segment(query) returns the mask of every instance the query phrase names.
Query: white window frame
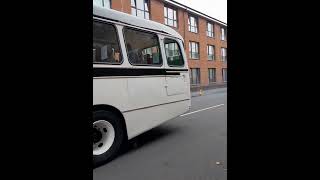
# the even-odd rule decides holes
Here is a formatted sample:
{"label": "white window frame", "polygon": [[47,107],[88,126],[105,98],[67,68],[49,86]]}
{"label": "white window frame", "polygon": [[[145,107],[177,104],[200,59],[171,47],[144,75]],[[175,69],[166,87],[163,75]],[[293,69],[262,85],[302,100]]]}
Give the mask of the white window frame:
{"label": "white window frame", "polygon": [[227,82],[227,68],[223,68],[222,70],[222,74],[223,82]]}
{"label": "white window frame", "polygon": [[227,60],[227,48],[221,48],[221,61],[226,62]]}
{"label": "white window frame", "polygon": [[103,7],[105,7],[111,9],[111,0],[93,0],[93,4]]}
{"label": "white window frame", "polygon": [[[168,26],[177,28],[178,26],[178,19],[177,10],[167,6],[164,6],[164,17],[165,25],[169,25]],[[169,10],[173,11],[172,12],[172,18],[167,16],[169,16]],[[169,24],[169,20],[173,21],[172,22],[172,25]]]}
{"label": "white window frame", "polygon": [[[216,68],[208,68],[208,77],[209,83],[216,83],[217,82],[216,73],[217,72]],[[210,80],[210,70],[212,70],[213,74],[213,79],[215,80],[211,81]]]}
{"label": "white window frame", "polygon": [[[190,71],[190,84],[193,85],[200,85],[201,83],[201,73],[200,68],[191,68]],[[196,81],[198,82],[193,83],[193,76],[194,78],[193,73],[195,70],[196,72]]]}
{"label": "white window frame", "polygon": [[[209,45],[208,43],[207,48],[207,57],[209,61],[214,61],[215,59],[215,46],[213,45]],[[212,54],[209,54],[210,53],[209,49],[210,49],[211,46],[212,48]],[[211,55],[214,57],[211,59],[209,59],[209,56]]]}
{"label": "white window frame", "polygon": [[[148,19],[149,21],[150,17],[150,0],[131,0],[131,15],[133,15],[141,18]],[[137,1],[139,3],[143,3],[143,8],[142,10],[140,6],[138,9]],[[143,12],[143,17],[138,15],[138,12]]]}
{"label": "white window frame", "polygon": [[[199,60],[200,56],[199,49],[199,44],[198,42],[190,41],[189,44],[189,57],[190,59]],[[197,57],[195,57],[194,58],[193,53],[197,54]]]}
{"label": "white window frame", "polygon": [[[198,33],[198,18],[194,16],[190,15],[189,14],[188,21],[188,28],[189,32]],[[192,22],[194,22],[194,25],[192,25]],[[194,29],[194,31],[191,30]]]}
{"label": "white window frame", "polygon": [[222,41],[226,41],[226,29],[223,27],[221,27],[221,39]]}
{"label": "white window frame", "polygon": [[[214,23],[208,22],[207,23],[207,37],[209,37],[214,38],[215,34],[214,31]],[[209,23],[211,26],[211,31],[209,28]]]}

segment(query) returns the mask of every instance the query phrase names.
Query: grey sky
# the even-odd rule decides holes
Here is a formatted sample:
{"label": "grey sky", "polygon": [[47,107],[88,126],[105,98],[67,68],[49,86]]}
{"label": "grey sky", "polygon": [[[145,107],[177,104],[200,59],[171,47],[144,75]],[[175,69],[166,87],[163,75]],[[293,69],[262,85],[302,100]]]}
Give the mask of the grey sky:
{"label": "grey sky", "polygon": [[175,0],[175,1],[190,7],[201,12],[219,20],[223,21],[223,22],[227,23],[227,0]]}

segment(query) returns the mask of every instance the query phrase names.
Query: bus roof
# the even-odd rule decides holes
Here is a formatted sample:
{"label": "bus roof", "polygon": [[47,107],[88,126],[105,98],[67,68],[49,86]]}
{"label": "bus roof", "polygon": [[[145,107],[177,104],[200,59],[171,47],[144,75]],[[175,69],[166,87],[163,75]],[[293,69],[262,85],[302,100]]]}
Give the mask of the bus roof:
{"label": "bus roof", "polygon": [[135,26],[161,32],[173,36],[182,40],[183,42],[183,38],[178,32],[171,28],[165,25],[149,20],[144,19],[131,15],[111,9],[106,8],[95,5],[93,5],[93,15],[111,20],[116,21],[123,23],[128,24]]}

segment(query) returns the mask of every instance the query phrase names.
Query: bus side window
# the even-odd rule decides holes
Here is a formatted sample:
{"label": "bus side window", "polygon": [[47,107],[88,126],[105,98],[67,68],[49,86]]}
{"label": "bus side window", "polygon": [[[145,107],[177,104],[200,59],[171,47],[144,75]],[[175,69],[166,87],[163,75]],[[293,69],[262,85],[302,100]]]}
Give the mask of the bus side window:
{"label": "bus side window", "polygon": [[160,66],[162,65],[162,61],[159,44],[158,37],[156,34],[144,32],[127,28],[124,29],[124,34],[127,51],[129,62],[134,65],[153,65]]}
{"label": "bus side window", "polygon": [[120,64],[122,63],[122,59],[118,38],[116,28],[112,25],[94,21],[93,24],[93,62],[96,63]]}
{"label": "bus side window", "polygon": [[184,66],[184,61],[179,44],[174,40],[172,39],[167,39],[167,37],[164,41],[165,52],[167,60],[169,66],[177,66],[181,67]]}

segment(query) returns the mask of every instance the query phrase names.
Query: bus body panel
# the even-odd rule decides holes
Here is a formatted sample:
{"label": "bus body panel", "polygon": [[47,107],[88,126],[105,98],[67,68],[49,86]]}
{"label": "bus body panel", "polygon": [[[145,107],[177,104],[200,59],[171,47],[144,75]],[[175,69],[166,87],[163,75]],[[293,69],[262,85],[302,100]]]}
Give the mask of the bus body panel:
{"label": "bus body panel", "polygon": [[[98,64],[93,63],[93,68],[105,68],[103,69],[114,68],[125,69],[121,76],[117,75],[111,75],[99,77],[93,77],[93,105],[108,105],[114,107],[120,111],[124,118],[127,130],[128,140],[161,124],[186,112],[190,109],[191,103],[190,94],[190,83],[187,59],[184,50],[182,37],[174,30],[162,24],[145,20],[118,12],[98,7],[94,9],[94,15],[98,15],[100,19],[107,18],[103,21],[113,24],[116,27],[123,60],[122,64],[118,65]],[[146,31],[155,32],[149,29],[160,30],[157,34],[159,41],[163,64],[159,67],[151,66],[135,66],[129,63],[126,50],[125,42],[123,34],[123,28],[127,26]],[[184,61],[184,66],[180,67],[170,67],[167,62],[163,40],[165,38],[170,38],[176,40],[179,44]],[[142,69],[169,70],[170,74],[146,75],[133,76],[125,73],[131,70]],[[131,21],[135,23],[130,24]]]}
{"label": "bus body panel", "polygon": [[161,124],[182,114],[183,113],[188,111],[191,99],[183,101],[178,102],[170,103],[149,108],[142,109],[138,111],[133,111],[125,113],[124,114],[126,121],[128,136],[129,140],[130,139]]}
{"label": "bus body panel", "polygon": [[105,78],[97,78],[93,79],[93,105],[107,105],[112,106],[116,108],[121,111],[122,110],[131,108],[127,105],[129,104],[128,100],[128,96],[127,79],[123,78],[120,78],[114,79],[107,77],[103,77]]}
{"label": "bus body panel", "polygon": [[128,78],[124,77],[120,78],[111,78],[100,78],[93,80],[93,104],[95,105],[102,104],[112,106],[116,108],[121,112],[122,112],[126,123],[128,139],[130,139],[167,121],[180,115],[188,111],[191,104],[190,98],[187,93],[168,96],[164,85],[165,77],[132,77]]}

